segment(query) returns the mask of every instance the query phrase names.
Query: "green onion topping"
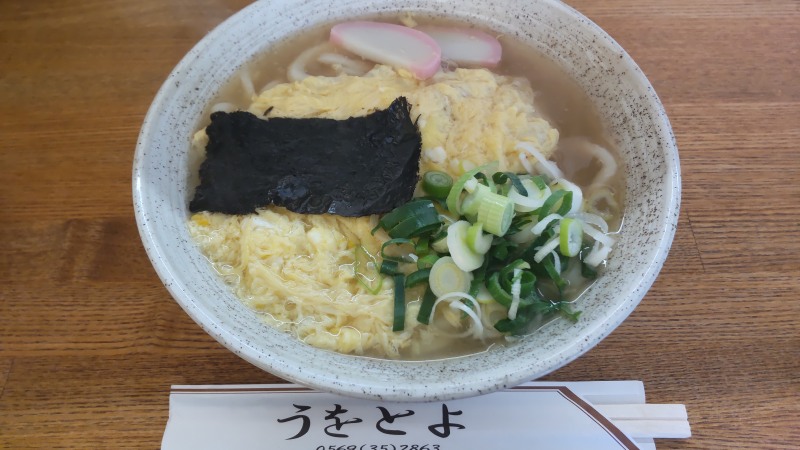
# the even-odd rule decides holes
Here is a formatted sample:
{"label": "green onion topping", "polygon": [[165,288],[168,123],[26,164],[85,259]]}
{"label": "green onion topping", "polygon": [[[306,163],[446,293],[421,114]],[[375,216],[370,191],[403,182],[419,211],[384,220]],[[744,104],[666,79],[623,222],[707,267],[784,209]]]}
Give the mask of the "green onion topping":
{"label": "green onion topping", "polygon": [[453,179],[446,173],[438,171],[430,171],[423,174],[422,185],[422,189],[429,195],[438,199],[446,199],[453,185]]}

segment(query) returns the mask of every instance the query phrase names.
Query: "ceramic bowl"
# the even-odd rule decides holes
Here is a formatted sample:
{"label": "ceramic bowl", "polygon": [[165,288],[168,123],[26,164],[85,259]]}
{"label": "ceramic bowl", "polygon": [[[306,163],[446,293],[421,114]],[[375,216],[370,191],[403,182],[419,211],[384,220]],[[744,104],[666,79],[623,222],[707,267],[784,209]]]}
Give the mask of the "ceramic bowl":
{"label": "ceramic bowl", "polygon": [[[303,2],[276,0],[255,2],[214,29],[187,54],[165,81],[147,114],[138,140],[133,169],[133,194],[136,217],[143,244],[162,281],[180,306],[210,335],[245,360],[284,379],[329,392],[367,398],[396,401],[429,401],[467,397],[506,388],[544,375],[572,361],[601,341],[633,311],[653,282],[667,256],[676,227],[680,196],[680,176],[677,150],[666,114],[653,88],[629,55],[596,24],[561,2],[550,0],[494,0],[489,9],[484,1],[411,0],[311,0]],[[588,93],[601,116],[609,138],[619,149],[627,184],[624,228],[605,272],[589,290],[579,305],[583,312],[577,324],[559,320],[503,349],[459,358],[422,362],[392,361],[342,355],[314,348],[265,325],[235,297],[192,242],[187,230],[188,200],[193,191],[188,170],[191,136],[201,123],[203,110],[237,70],[256,55],[303,30],[356,17],[383,15],[397,17],[399,11],[472,23],[504,35],[512,35],[560,65]]]}

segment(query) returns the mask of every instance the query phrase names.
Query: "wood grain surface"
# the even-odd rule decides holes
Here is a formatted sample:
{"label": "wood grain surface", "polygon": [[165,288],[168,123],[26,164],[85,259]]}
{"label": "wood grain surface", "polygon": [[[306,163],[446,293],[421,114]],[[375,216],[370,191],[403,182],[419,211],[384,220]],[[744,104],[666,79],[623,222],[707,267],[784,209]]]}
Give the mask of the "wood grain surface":
{"label": "wood grain surface", "polygon": [[[156,91],[180,58],[212,28],[247,4],[247,0],[49,0],[27,1],[0,0],[0,323],[0,448],[158,448],[168,414],[168,393],[170,384],[269,383],[282,381],[246,363],[216,343],[185,315],[160,283],[140,243],[131,206],[131,165],[139,128]],[[683,177],[683,204],[675,242],[663,271],[637,310],[609,337],[584,356],[546,378],[552,380],[644,380],[649,403],[686,403],[694,436],[687,440],[659,440],[660,449],[800,449],[800,154],[800,3],[796,0],[575,0],[568,2],[606,29],[636,60],[656,88],[670,116],[679,145]]]}

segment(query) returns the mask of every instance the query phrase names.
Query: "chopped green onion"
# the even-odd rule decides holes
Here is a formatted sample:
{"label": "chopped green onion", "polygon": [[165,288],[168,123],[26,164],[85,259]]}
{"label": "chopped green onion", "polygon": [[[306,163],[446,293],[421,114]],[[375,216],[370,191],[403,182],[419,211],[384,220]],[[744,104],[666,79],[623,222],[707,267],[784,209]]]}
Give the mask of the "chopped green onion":
{"label": "chopped green onion", "polygon": [[513,335],[522,335],[527,331],[532,320],[536,318],[537,314],[532,308],[528,307],[526,308],[521,308],[513,320],[509,318],[502,319],[495,323],[494,328],[501,333]]}
{"label": "chopped green onion", "polygon": [[453,292],[465,292],[469,290],[472,278],[472,273],[461,270],[451,258],[446,256],[441,258],[432,266],[429,278],[429,285],[434,294],[438,297]]}
{"label": "chopped green onion", "polygon": [[378,270],[378,264],[376,259],[373,255],[369,254],[363,246],[360,245],[355,247],[354,254],[354,272],[359,283],[365,287],[370,294],[378,294],[381,288],[383,279]]}
{"label": "chopped green onion", "polygon": [[527,245],[536,239],[537,235],[536,237],[531,231],[534,225],[534,223],[530,221],[522,223],[521,227],[516,228],[513,222],[507,235],[509,240],[519,245]]}
{"label": "chopped green onion", "polygon": [[555,236],[537,250],[533,258],[536,263],[541,263],[545,258],[547,256],[557,248],[560,244],[559,237]]}
{"label": "chopped green onion", "polygon": [[405,286],[410,288],[420,284],[428,281],[430,275],[431,269],[421,269],[412,273],[407,276],[405,282]]}
{"label": "chopped green onion", "polygon": [[493,179],[482,172],[479,172],[474,175],[475,179],[483,182],[483,185],[487,186],[492,192],[496,192],[496,187],[494,182]]}
{"label": "chopped green onion", "polygon": [[435,209],[433,213],[428,212],[413,216],[406,219],[387,231],[390,237],[395,238],[407,238],[420,236],[426,233],[430,233],[438,230],[442,223]]}
{"label": "chopped green onion", "polygon": [[537,249],[548,243],[555,234],[554,229],[552,227],[548,228],[530,244],[525,249],[520,256],[520,258],[528,262],[535,269],[538,265],[539,261],[536,260],[536,253],[538,253]]}
{"label": "chopped green onion", "polygon": [[[485,283],[476,281],[474,280],[470,290],[470,294],[481,304],[488,304],[494,302],[494,299],[491,294],[486,287]],[[471,292],[474,288],[476,293]]]}
{"label": "chopped green onion", "polygon": [[510,292],[513,285],[515,271],[520,270],[519,276],[521,285],[520,295],[524,297],[530,295],[534,288],[535,287],[536,277],[533,273],[525,269],[530,269],[530,264],[522,259],[517,259],[498,272],[500,285],[506,292]]}
{"label": "chopped green onion", "polygon": [[393,245],[403,245],[408,244],[412,245],[414,244],[411,239],[403,238],[395,238],[386,241],[382,244],[380,253],[381,257],[385,260],[389,259],[394,260],[398,260],[402,261],[407,262],[405,258],[392,256],[385,253],[386,247]]}
{"label": "chopped green onion", "polygon": [[533,273],[529,271],[523,271],[521,274],[521,288],[520,295],[523,297],[527,297],[535,293],[535,286],[537,279]]}
{"label": "chopped green onion", "polygon": [[[572,194],[571,197],[570,207],[566,209],[566,211],[559,214],[564,215],[571,213],[575,213],[582,209],[583,203],[583,194],[581,189],[575,184],[565,179],[559,179],[553,184],[553,188],[561,190],[562,189],[568,191]],[[564,211],[563,204],[559,211]]]}
{"label": "chopped green onion", "polygon": [[537,188],[541,191],[543,191],[548,188],[547,183],[546,183],[541,175],[536,175],[538,176],[533,176],[528,179],[533,182]]}
{"label": "chopped green onion", "polygon": [[493,170],[497,163],[496,161],[491,163],[477,167],[462,174],[455,182],[447,197],[446,202],[448,210],[452,213],[461,215],[460,207],[461,195],[465,182],[476,175],[476,174],[485,170]]}
{"label": "chopped green onion", "polygon": [[478,221],[482,223],[486,231],[497,236],[503,236],[508,230],[511,224],[514,212],[513,203],[509,198],[498,194],[488,193],[481,201],[478,213]]}
{"label": "chopped green onion", "polygon": [[[546,200],[551,194],[550,188],[545,185],[540,189],[538,185],[531,179],[523,179],[521,182],[526,190],[526,194],[521,194],[516,187],[511,188],[507,196],[515,203],[515,211],[522,213],[528,213],[536,210],[542,207]],[[536,178],[543,184],[540,178]]]}
{"label": "chopped green onion", "polygon": [[559,201],[561,201],[561,205],[558,209],[557,214],[564,216],[570,210],[572,201],[572,192],[564,190],[555,190],[544,203],[540,209],[539,212],[538,220],[542,220],[549,215]]}
{"label": "chopped green onion", "polygon": [[444,234],[441,238],[435,239],[432,238],[431,244],[431,248],[435,251],[441,254],[449,253],[449,250],[447,240],[447,234]]}
{"label": "chopped green onion", "polygon": [[492,244],[492,248],[489,253],[493,259],[501,261],[505,261],[508,257],[512,250],[514,250],[519,246],[513,242],[506,239],[495,239]]}
{"label": "chopped green onion", "polygon": [[459,268],[466,272],[470,272],[478,268],[483,264],[484,256],[471,250],[467,242],[467,233],[470,226],[469,222],[462,220],[450,225],[447,229],[447,246],[452,259]]}
{"label": "chopped green onion", "polygon": [[438,171],[430,171],[423,174],[422,188],[426,193],[437,199],[446,199],[453,185],[453,179],[446,173]]}
{"label": "chopped green onion", "polygon": [[556,213],[562,216],[566,215],[571,211],[573,203],[574,193],[571,191],[567,191],[563,198],[559,207]]}
{"label": "chopped green onion", "polygon": [[[588,262],[608,253],[604,248],[586,247],[584,233],[608,248],[614,241],[584,223],[590,215],[580,212],[583,207],[582,192],[570,182],[557,178],[550,187],[543,176],[522,176],[509,172],[494,172],[496,161],[465,172],[455,182],[444,172],[433,171],[423,174],[422,188],[429,197],[412,201],[392,211],[381,219],[376,229],[383,228],[391,238],[381,246],[382,265],[376,267],[378,283],[384,273],[392,276],[395,283],[394,331],[403,331],[406,311],[405,290],[427,283],[417,316],[418,322],[427,324],[431,321],[436,302],[455,295],[481,299],[479,303],[497,302],[508,309],[508,317],[495,323],[495,329],[504,333],[521,334],[547,315],[558,313],[574,321],[578,316],[561,297],[568,282],[559,272],[569,264],[580,264],[581,273],[588,279],[598,275]],[[407,258],[387,255],[386,251],[390,245],[408,245],[416,264],[416,271],[410,273]],[[357,268],[369,267],[367,251],[357,249]],[[357,269],[358,281],[372,292],[375,286]],[[475,319],[475,313],[458,303],[461,310]],[[521,230],[531,236],[517,242]],[[598,218],[586,224],[604,223]]]}
{"label": "chopped green onion", "polygon": [[427,255],[430,251],[430,236],[421,236],[414,245],[414,250],[417,255]]}
{"label": "chopped green onion", "polygon": [[435,254],[429,254],[419,258],[417,264],[418,269],[428,269],[432,267],[439,258],[439,256]]}
{"label": "chopped green onion", "polygon": [[430,236],[429,241],[431,244],[441,239],[446,238],[446,227],[443,227],[435,233]]}
{"label": "chopped green onion", "polygon": [[496,272],[490,276],[486,282],[486,286],[489,292],[496,301],[507,308],[511,306],[512,301],[512,297],[510,293],[503,289],[500,283],[500,272]]}
{"label": "chopped green onion", "polygon": [[403,273],[399,269],[398,265],[399,265],[397,261],[389,259],[385,259],[381,264],[380,269],[380,273],[392,276]]}
{"label": "chopped green onion", "polygon": [[549,277],[553,282],[556,286],[560,294],[567,287],[568,283],[555,268],[554,257],[552,257],[547,257],[541,262],[544,268]]}
{"label": "chopped green onion", "polygon": [[514,320],[508,318],[499,320],[494,326],[496,330],[502,333],[512,333],[517,331],[527,320],[523,319],[524,316],[518,314]]}
{"label": "chopped green onion", "polygon": [[408,217],[416,215],[429,208],[435,210],[434,204],[431,200],[417,199],[409,202],[396,208],[382,217],[377,226],[372,231],[373,235],[380,227],[386,230],[393,228]]}
{"label": "chopped green onion", "polygon": [[571,218],[563,218],[560,223],[560,246],[559,248],[562,255],[569,257],[575,256],[580,252],[582,240],[583,230],[582,224],[581,222]]}
{"label": "chopped green onion", "polygon": [[559,220],[563,219],[562,215],[556,214],[550,214],[543,219],[540,219],[531,229],[532,234],[538,236],[543,234],[549,228],[551,224],[558,223]]}
{"label": "chopped green onion", "polygon": [[485,185],[479,184],[474,190],[465,196],[461,203],[461,214],[468,216],[477,216],[480,205],[485,197],[489,194],[493,193],[491,189]]}
{"label": "chopped green onion", "polygon": [[404,282],[404,277],[401,273],[393,276],[394,282],[394,312],[393,331],[395,332],[404,330],[405,320],[405,311],[406,307],[405,303]]}
{"label": "chopped green onion", "polygon": [[432,201],[428,200],[414,200],[395,209],[383,217],[372,231],[373,235],[377,229],[382,228],[386,230],[390,237],[395,238],[406,238],[415,237],[438,230],[441,225],[441,220],[437,211]]}
{"label": "chopped green onion", "polygon": [[571,308],[571,303],[566,301],[560,301],[558,302],[540,302],[534,305],[534,310],[539,313],[545,315],[555,313],[559,313],[574,323],[578,321],[581,311],[573,312]]}
{"label": "chopped green onion", "polygon": [[480,291],[480,288],[483,287],[485,288],[482,280],[479,280],[474,278],[471,283],[470,286],[470,290],[469,288],[468,294],[472,296],[472,297],[476,297]]}
{"label": "chopped green onion", "polygon": [[485,254],[490,250],[493,238],[492,235],[483,233],[483,224],[479,222],[474,224],[473,224],[467,229],[466,240],[468,247],[477,254]]}
{"label": "chopped green onion", "polygon": [[417,318],[418,322],[425,324],[429,324],[431,313],[434,305],[436,301],[437,297],[433,292],[429,286],[426,290],[423,296],[418,313]]}
{"label": "chopped green onion", "polygon": [[523,196],[527,196],[528,193],[521,180],[517,175],[511,172],[498,172],[493,175],[493,180],[498,184],[505,184],[509,179],[511,182],[513,187]]}

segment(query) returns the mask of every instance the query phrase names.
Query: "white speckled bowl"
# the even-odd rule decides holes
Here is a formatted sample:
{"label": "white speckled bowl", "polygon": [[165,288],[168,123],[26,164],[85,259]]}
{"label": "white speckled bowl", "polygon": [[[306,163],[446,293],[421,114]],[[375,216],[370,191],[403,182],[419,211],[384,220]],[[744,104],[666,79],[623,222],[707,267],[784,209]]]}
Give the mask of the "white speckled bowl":
{"label": "white speckled bowl", "polygon": [[[448,0],[313,0],[302,2],[276,0],[253,3],[212,31],[180,62],[159,91],[145,119],[136,150],[133,173],[133,196],[138,227],[149,257],[168,290],[188,314],[214,338],[247,361],[285,379],[327,391],[383,400],[443,400],[486,393],[540,377],[570,362],[598,343],[631,313],[655,279],[666,257],[676,228],[680,196],[680,176],[677,150],[667,117],[655,92],[636,64],[616,42],[591,21],[557,0],[452,1]],[[190,240],[185,223],[188,217],[187,202],[193,188],[187,185],[189,140],[200,122],[203,109],[234,72],[256,54],[304,28],[365,15],[396,14],[400,9],[418,14],[452,18],[482,25],[504,35],[514,35],[557,62],[585,88],[600,112],[609,135],[621,151],[627,182],[624,230],[605,274],[592,286],[579,307],[584,311],[576,325],[561,320],[509,347],[479,355],[429,362],[385,361],[341,355],[313,348],[266,326],[233,296]]]}

